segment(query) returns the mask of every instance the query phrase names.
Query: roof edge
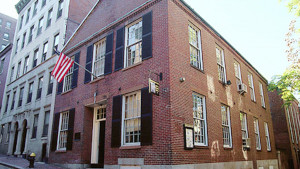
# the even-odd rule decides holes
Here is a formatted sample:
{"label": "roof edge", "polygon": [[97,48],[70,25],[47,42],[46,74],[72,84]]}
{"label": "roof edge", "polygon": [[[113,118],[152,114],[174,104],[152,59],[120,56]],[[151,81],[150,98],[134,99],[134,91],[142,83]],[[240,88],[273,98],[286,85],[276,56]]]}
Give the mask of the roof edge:
{"label": "roof edge", "polygon": [[16,9],[18,14],[24,9],[24,7],[32,0],[20,0],[15,6]]}

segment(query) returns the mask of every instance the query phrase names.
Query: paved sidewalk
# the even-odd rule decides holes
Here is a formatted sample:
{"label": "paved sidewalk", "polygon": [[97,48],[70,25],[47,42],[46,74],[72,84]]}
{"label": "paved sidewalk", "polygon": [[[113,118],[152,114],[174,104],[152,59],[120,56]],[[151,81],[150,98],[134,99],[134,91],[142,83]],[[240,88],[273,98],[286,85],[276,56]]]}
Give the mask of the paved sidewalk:
{"label": "paved sidewalk", "polygon": [[[15,157],[3,155],[0,155],[0,167],[1,169],[1,165],[8,166],[12,168],[21,169],[27,169],[29,165],[29,163],[26,159]],[[60,167],[54,165],[48,164],[46,164],[42,162],[35,162],[35,168],[42,169],[65,169]]]}

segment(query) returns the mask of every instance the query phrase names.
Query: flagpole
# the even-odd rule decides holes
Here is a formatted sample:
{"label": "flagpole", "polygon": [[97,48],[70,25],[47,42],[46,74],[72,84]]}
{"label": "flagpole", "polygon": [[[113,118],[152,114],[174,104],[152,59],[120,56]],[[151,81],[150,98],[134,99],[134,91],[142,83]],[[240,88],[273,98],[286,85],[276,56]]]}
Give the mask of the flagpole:
{"label": "flagpole", "polygon": [[[89,73],[95,77],[97,77],[95,74],[88,70],[84,67],[78,63],[74,60],[73,62],[77,65],[82,68]],[[58,52],[55,48],[53,49],[57,55],[61,55],[60,54],[59,50]],[[67,55],[67,57],[68,57],[68,56]]]}

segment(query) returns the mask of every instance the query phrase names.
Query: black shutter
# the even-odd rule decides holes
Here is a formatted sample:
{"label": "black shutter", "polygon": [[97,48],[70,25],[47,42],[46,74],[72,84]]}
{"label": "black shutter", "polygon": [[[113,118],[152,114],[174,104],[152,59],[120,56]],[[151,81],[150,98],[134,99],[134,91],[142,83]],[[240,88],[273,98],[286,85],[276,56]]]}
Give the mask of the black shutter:
{"label": "black shutter", "polygon": [[[86,63],[86,69],[90,71],[91,73],[92,69],[92,65],[93,51],[93,45],[91,45],[87,48]],[[91,80],[91,76],[92,76],[89,72],[85,71],[85,75],[84,84],[89,83]]]}
{"label": "black shutter", "polygon": [[61,83],[58,83],[58,89],[57,94],[61,94],[63,90],[63,79]]}
{"label": "black shutter", "polygon": [[116,45],[115,62],[115,71],[117,71],[123,68],[124,50],[124,33],[125,27],[122,28],[118,30],[117,29]]}
{"label": "black shutter", "polygon": [[72,150],[73,137],[74,129],[75,112],[75,111],[74,107],[73,109],[70,109],[69,112],[69,120],[68,127],[67,142],[66,149],[68,150]]}
{"label": "black shutter", "polygon": [[[71,87],[72,89],[77,87],[78,75],[79,67],[78,65],[74,63],[74,67],[73,71],[72,80]],[[75,54],[75,58],[74,61],[78,63],[79,63],[80,53],[81,52],[79,52]]]}
{"label": "black shutter", "polygon": [[104,75],[106,75],[112,73],[112,57],[113,41],[113,33],[109,34],[106,38],[106,46],[105,61]]}
{"label": "black shutter", "polygon": [[146,14],[143,16],[142,28],[143,26],[142,35],[142,59],[144,60],[152,57],[152,12],[150,12]]}
{"label": "black shutter", "polygon": [[143,146],[148,145],[152,145],[152,106],[152,95],[149,91],[148,86],[147,88],[143,88],[141,91],[141,145]]}
{"label": "black shutter", "polygon": [[52,136],[51,147],[51,151],[55,151],[57,146],[58,132],[59,123],[60,113],[56,113],[54,117],[53,123]]}
{"label": "black shutter", "polygon": [[121,143],[121,126],[122,108],[122,95],[117,96],[113,97],[113,107],[112,122],[112,126],[111,143],[111,147],[120,147]]}

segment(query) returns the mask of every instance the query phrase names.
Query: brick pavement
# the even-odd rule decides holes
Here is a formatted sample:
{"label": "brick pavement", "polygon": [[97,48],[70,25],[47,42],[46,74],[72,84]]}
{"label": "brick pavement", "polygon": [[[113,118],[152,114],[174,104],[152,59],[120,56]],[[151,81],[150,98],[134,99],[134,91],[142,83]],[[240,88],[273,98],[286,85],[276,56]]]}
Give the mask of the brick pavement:
{"label": "brick pavement", "polygon": [[[22,158],[9,156],[5,155],[0,155],[0,167],[1,169],[1,165],[9,166],[13,168],[22,169],[29,168],[29,163],[26,159]],[[64,168],[56,166],[51,164],[47,164],[42,162],[35,162],[35,168],[42,169],[64,169]]]}

